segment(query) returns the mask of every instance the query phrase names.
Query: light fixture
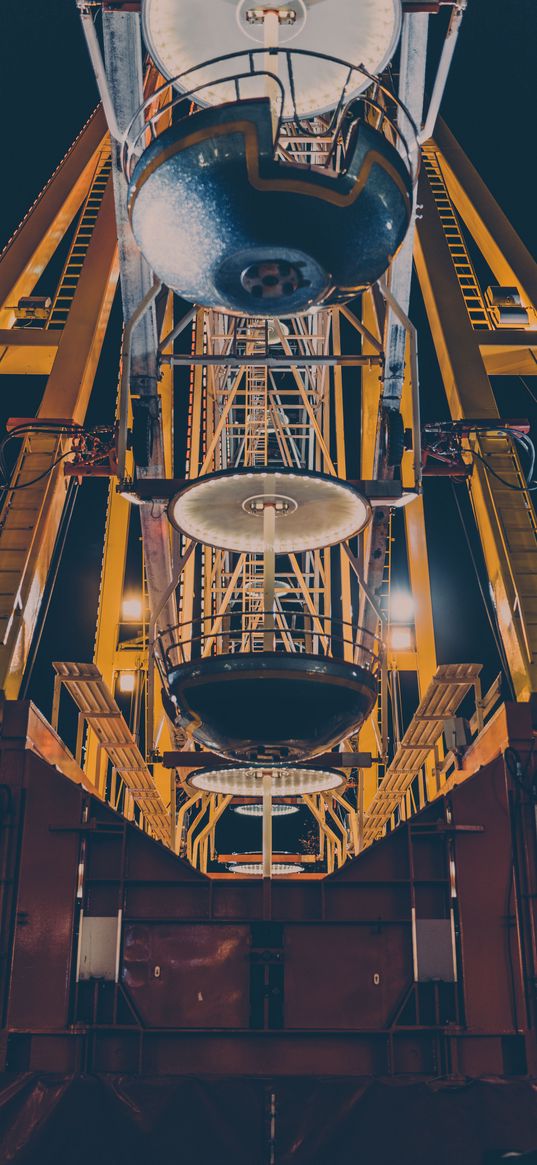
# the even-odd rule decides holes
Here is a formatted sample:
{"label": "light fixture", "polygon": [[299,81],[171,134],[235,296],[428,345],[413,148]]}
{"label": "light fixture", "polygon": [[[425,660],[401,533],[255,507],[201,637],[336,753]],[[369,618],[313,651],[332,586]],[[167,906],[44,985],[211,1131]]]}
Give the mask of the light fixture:
{"label": "light fixture", "polygon": [[118,679],[118,684],[120,692],[125,693],[131,693],[135,691],[136,673],[131,671],[120,671]]}
{"label": "light fixture", "polygon": [[395,589],[390,593],[389,610],[390,623],[411,625],[414,621],[415,609],[415,604],[411,592],[401,589]]}
{"label": "light fixture", "polygon": [[278,321],[279,329],[276,326],[276,320],[269,320],[267,331],[267,344],[270,346],[278,345],[282,343],[284,338],[289,337],[289,326],[282,321]]}
{"label": "light fixture", "polygon": [[202,769],[189,775],[188,782],[194,789],[218,793],[250,797],[261,796],[263,789],[263,778],[268,772],[271,776],[271,795],[275,797],[282,796],[299,796],[305,793],[314,793],[326,791],[339,787],[344,781],[342,772],[305,767],[267,766],[257,765],[230,767],[212,770]]}
{"label": "light fixture", "polygon": [[414,650],[414,636],[413,627],[395,624],[389,628],[389,648],[393,651],[410,651]]}
{"label": "light fixture", "polygon": [[[230,872],[241,875],[250,876],[262,876],[263,870],[261,861],[258,863],[232,863],[228,864],[227,868]],[[303,872],[304,868],[301,864],[276,862],[272,864],[271,870],[272,876],[288,876],[297,873]]]}
{"label": "light fixture", "polygon": [[284,469],[264,470],[224,471],[196,479],[171,500],[168,509],[168,518],[177,530],[201,543],[236,552],[264,553],[263,512],[268,504],[276,510],[275,553],[295,553],[334,545],[359,533],[371,519],[371,509],[367,500],[346,482],[327,475]]}
{"label": "light fixture", "polygon": [[[361,64],[371,73],[380,73],[393,55],[400,36],[402,17],[402,0],[285,0],[272,0],[271,9],[283,7],[296,11],[296,20],[279,24],[278,41],[283,48],[302,52],[319,53],[355,64],[357,71],[350,79],[345,66],[317,57],[297,54],[293,59],[293,86],[298,114],[302,119],[336,108],[346,84],[349,84],[348,100],[369,86],[369,78],[357,72]],[[251,13],[266,7],[232,0],[161,0],[143,0],[143,30],[149,51],[163,76],[172,80],[189,70],[196,69],[178,81],[176,87],[185,91],[200,85],[206,85],[194,98],[202,106],[218,105],[238,99],[233,80],[218,84],[218,79],[250,71],[248,52],[252,50],[252,38],[262,47],[265,33],[264,22],[251,21]],[[266,77],[247,78],[241,82],[241,98],[263,97],[266,91]],[[294,116],[288,69],[282,57],[281,64],[273,63],[274,72],[279,72],[286,94],[285,117]],[[204,62],[216,58],[224,58],[209,68],[197,68]],[[255,66],[258,71],[266,67],[261,53]],[[245,54],[232,61],[225,59],[226,54]]]}
{"label": "light fixture", "polygon": [[[254,817],[259,818],[263,816],[263,807],[261,803],[253,803],[234,806],[234,812],[242,816]],[[273,817],[280,817],[292,815],[299,811],[299,807],[295,805],[283,803],[273,803],[271,811]]]}
{"label": "light fixture", "polygon": [[141,597],[137,596],[131,596],[123,599],[121,610],[122,620],[126,622],[141,622],[143,614],[143,606]]}
{"label": "light fixture", "polygon": [[130,504],[133,505],[139,506],[143,505],[143,501],[135,491],[133,483],[126,484],[119,486],[117,491],[122,498]]}

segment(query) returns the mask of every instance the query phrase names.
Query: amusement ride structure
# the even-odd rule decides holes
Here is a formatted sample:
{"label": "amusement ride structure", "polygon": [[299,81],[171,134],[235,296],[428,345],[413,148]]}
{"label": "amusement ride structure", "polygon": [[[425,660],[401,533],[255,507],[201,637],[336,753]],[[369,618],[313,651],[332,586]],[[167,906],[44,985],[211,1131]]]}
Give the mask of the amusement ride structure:
{"label": "amusement ride structure", "polygon": [[[529,422],[499,415],[494,378],[535,375],[537,267],[438,114],[467,0],[195,0],[76,0],[101,102],[0,257],[0,374],[45,378],[37,415],[10,418],[2,449],[0,681],[5,695],[0,761],[6,804],[1,908],[6,937],[2,967],[4,1066],[8,1072],[250,1077],[264,1081],[258,1126],[225,1161],[295,1161],[279,1128],[278,1077],[520,1077],[536,1072],[534,695],[537,689],[537,528]],[[429,477],[449,477],[469,497],[503,675],[483,692],[480,663],[437,663],[422,490]],[[95,476],[110,479],[94,659],[56,662],[51,726],[25,698],[77,490]],[[413,272],[417,276],[445,390],[447,420],[421,422],[417,331],[409,313]],[[115,418],[90,427],[86,416],[118,281],[124,318]],[[477,1140],[479,1150],[535,1149],[537,1116],[525,1120],[518,1100],[519,1143],[507,1121],[504,1142]],[[396,528],[408,581],[406,597],[392,585],[392,546]],[[76,706],[76,743],[64,744],[65,689]],[[43,955],[36,916],[47,918],[52,956]],[[445,1162],[478,1161],[449,1142]],[[43,1019],[34,1005],[36,966],[44,990]],[[296,1161],[335,1160],[327,1144]],[[489,960],[490,993],[481,990],[479,957]],[[134,559],[140,585],[134,598],[125,566]],[[442,25],[438,53],[428,49],[431,25]],[[210,1146],[184,1161],[213,1159],[220,1133]],[[243,838],[249,848],[224,850],[219,839]],[[493,1084],[483,1102],[493,1122]]]}

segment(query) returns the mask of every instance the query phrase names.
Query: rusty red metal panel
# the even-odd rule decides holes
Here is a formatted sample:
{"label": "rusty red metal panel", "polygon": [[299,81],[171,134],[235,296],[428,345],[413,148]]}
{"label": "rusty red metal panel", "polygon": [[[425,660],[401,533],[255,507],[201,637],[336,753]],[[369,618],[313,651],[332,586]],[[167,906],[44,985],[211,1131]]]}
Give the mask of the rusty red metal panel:
{"label": "rusty red metal panel", "polygon": [[286,929],[285,952],[285,1026],[289,1028],[304,1028],[385,1029],[412,984],[412,949],[410,925],[379,923],[375,925],[357,926],[347,925],[289,925]]}
{"label": "rusty red metal panel", "polygon": [[[180,1165],[267,1165],[272,1159],[276,1165],[359,1165],[483,1165],[505,1153],[530,1153],[537,1145],[537,1103],[531,1082],[474,1081],[418,1082],[412,1079],[395,1084],[387,1080],[290,1081],[278,1076],[268,1082],[241,1078],[226,1081],[183,1079],[144,1080],[128,1077],[26,1078],[6,1081],[0,1086],[0,1142],[4,1161],[23,1161],[26,1165],[93,1165],[97,1161],[110,1165],[173,1161]],[[272,1132],[268,1118],[271,1104],[274,1118]]]}
{"label": "rusty red metal panel", "polygon": [[80,787],[61,777],[43,761],[27,751],[24,771],[23,826],[20,847],[20,861],[9,1014],[9,1026],[15,1028],[52,1028],[64,1026],[68,1021],[73,945],[75,896],[79,838],[76,829],[80,821],[81,794]]}
{"label": "rusty red metal panel", "polygon": [[455,843],[456,874],[462,944],[464,989],[467,1026],[478,1032],[509,1032],[525,1026],[526,1022],[518,925],[518,913],[509,803],[504,763],[501,757],[475,778],[458,787],[452,798],[454,821],[457,826],[479,825],[483,832],[457,832]]}
{"label": "rusty red metal panel", "polygon": [[249,927],[245,925],[217,924],[127,924],[124,933],[122,982],[145,1025],[156,1027],[217,1028],[247,1027],[249,1020]]}

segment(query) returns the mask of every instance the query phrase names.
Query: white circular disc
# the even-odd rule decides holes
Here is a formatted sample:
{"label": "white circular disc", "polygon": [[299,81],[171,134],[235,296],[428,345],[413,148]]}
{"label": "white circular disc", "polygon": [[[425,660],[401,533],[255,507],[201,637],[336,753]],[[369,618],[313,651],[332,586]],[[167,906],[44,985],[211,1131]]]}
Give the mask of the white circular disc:
{"label": "white circular disc", "polygon": [[[189,69],[215,57],[237,52],[247,53],[252,47],[252,39],[239,25],[236,18],[237,0],[143,0],[144,35],[150,54],[166,79],[176,78]],[[372,74],[380,72],[392,57],[400,36],[402,13],[401,0],[305,0],[306,20],[289,48],[322,53],[365,68]],[[299,117],[306,118],[336,108],[347,79],[347,69],[321,59],[293,57],[293,71]],[[201,105],[217,105],[237,99],[234,82],[214,85],[215,79],[250,70],[247,55],[242,59],[221,62],[184,79],[177,87],[186,91],[202,83],[208,86],[194,98]],[[241,98],[265,96],[263,77],[241,84]],[[285,60],[281,56],[279,70],[286,89],[285,117],[293,116]],[[370,83],[366,76],[362,82],[356,77],[347,98],[364,90]],[[262,54],[255,65],[258,70],[264,68]],[[258,8],[259,4],[252,0],[252,9]],[[285,48],[285,32],[281,39]]]}
{"label": "white circular disc", "polygon": [[[228,863],[227,867],[229,871],[240,876],[262,876],[263,872],[262,861],[258,863],[246,863],[238,862]],[[271,872],[272,876],[288,876],[297,873],[303,872],[304,867],[298,863],[289,863],[277,862],[271,864]]]}
{"label": "white circular disc", "polygon": [[188,782],[192,787],[205,791],[240,796],[263,797],[263,776],[270,773],[272,779],[271,796],[293,796],[326,791],[339,787],[345,779],[341,772],[311,768],[299,768],[251,766],[240,766],[231,768],[211,770],[200,770],[189,775]]}
{"label": "white circular disc", "polygon": [[169,519],[178,530],[199,542],[225,550],[260,554],[264,552],[263,513],[251,513],[247,507],[263,495],[280,501],[288,510],[276,513],[274,553],[296,553],[337,544],[358,533],[367,525],[371,515],[369,503],[348,484],[325,476],[289,471],[266,471],[251,473],[246,470],[213,475],[198,479],[172,500],[168,508]]}
{"label": "white circular disc", "polygon": [[[253,817],[258,818],[263,816],[263,805],[259,802],[253,802],[233,806],[233,811],[240,816]],[[293,804],[287,803],[274,802],[271,807],[271,813],[272,817],[280,817],[293,815],[299,811],[299,806]]]}

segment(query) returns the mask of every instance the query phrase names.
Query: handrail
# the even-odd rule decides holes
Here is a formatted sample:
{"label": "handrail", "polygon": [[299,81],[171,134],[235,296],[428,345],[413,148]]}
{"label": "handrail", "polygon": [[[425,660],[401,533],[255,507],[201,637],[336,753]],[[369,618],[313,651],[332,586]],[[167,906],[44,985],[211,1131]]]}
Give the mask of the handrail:
{"label": "handrail", "polygon": [[[344,659],[344,648],[352,646],[352,662],[376,674],[381,666],[384,655],[383,640],[367,628],[355,625],[347,621],[321,615],[313,616],[307,611],[291,611],[277,612],[276,626],[271,630],[273,644],[270,653],[287,655],[291,653],[316,658]],[[218,617],[208,616],[166,628],[155,639],[155,658],[161,674],[165,677],[178,666],[204,657],[204,647],[208,644],[209,650],[205,657],[218,655],[265,654],[263,635],[266,614],[274,617],[274,612],[234,610],[230,609],[225,613],[229,620],[237,619],[237,626],[219,630],[214,628]],[[293,616],[300,619],[301,627],[292,626],[289,621]],[[313,629],[314,618],[321,626],[320,630]],[[316,649],[309,648],[306,640],[310,640]],[[255,625],[247,626],[247,619],[255,621]],[[254,652],[254,638],[259,641]]]}
{"label": "handrail", "polygon": [[[285,58],[293,111],[292,117],[285,117],[286,90],[277,72],[255,68],[257,58],[261,56],[265,63],[267,54],[265,48],[238,51],[215,57],[187,69],[160,87],[142,103],[125,131],[122,153],[123,168],[128,181],[142,152],[141,143],[148,130],[153,141],[158,137],[157,124],[165,116],[165,126],[169,127],[169,114],[179,105],[198,96],[205,90],[234,82],[237,90],[237,100],[241,100],[239,82],[247,78],[269,76],[280,90],[279,109],[275,133],[275,152],[282,144],[282,132],[286,123],[293,124],[297,130],[312,139],[332,136],[332,145],[324,165],[329,165],[332,160],[333,150],[347,112],[358,103],[379,115],[379,127],[386,135],[388,130],[403,149],[402,157],[415,184],[418,174],[417,126],[405,105],[392,91],[362,65],[355,65],[340,58],[312,50],[276,48],[270,50],[270,56]],[[293,57],[306,57],[330,63],[347,69],[347,77],[341,91],[341,97],[327,125],[316,132],[308,120],[302,121],[297,109],[292,62]],[[146,120],[146,113],[157,98],[172,87],[177,87],[191,75],[221,63],[245,58],[249,63],[248,71],[228,74],[179,91]],[[404,113],[414,139],[411,147],[397,122],[377,98],[393,103],[396,110]],[[348,97],[355,73],[367,79],[374,88],[374,95],[362,93]]]}

